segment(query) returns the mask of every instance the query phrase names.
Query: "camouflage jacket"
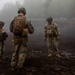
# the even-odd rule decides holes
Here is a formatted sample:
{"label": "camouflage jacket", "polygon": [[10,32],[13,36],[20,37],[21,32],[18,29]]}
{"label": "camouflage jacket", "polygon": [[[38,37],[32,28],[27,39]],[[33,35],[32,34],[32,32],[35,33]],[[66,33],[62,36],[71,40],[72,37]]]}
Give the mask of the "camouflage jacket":
{"label": "camouflage jacket", "polygon": [[0,29],[0,41],[3,41],[7,39],[8,35],[4,30],[5,29]]}
{"label": "camouflage jacket", "polygon": [[[19,43],[23,41],[23,39],[26,41],[28,41],[28,36],[26,35],[27,36],[18,35],[20,36],[14,35],[12,41],[15,45],[16,44]],[[26,28],[27,30],[31,35],[34,31],[34,29],[30,21],[27,20],[26,24],[25,28],[26,26],[25,30]],[[10,24],[10,32],[14,33],[13,32],[13,22],[15,18],[14,18]]]}
{"label": "camouflage jacket", "polygon": [[[26,20],[27,21],[26,24],[26,29],[28,29],[28,31],[31,35],[34,31],[34,29],[30,21]],[[10,29],[9,27],[10,31],[11,32],[13,33],[13,22],[15,18],[14,18],[10,24]],[[27,37],[27,36],[26,35],[26,37]]]}
{"label": "camouflage jacket", "polygon": [[[60,33],[59,34],[59,30],[56,23],[52,23],[49,25],[50,24],[46,24],[46,26],[44,28],[44,34],[45,38],[47,38],[47,34],[48,35],[52,37],[58,37]],[[49,34],[50,31],[51,34]]]}

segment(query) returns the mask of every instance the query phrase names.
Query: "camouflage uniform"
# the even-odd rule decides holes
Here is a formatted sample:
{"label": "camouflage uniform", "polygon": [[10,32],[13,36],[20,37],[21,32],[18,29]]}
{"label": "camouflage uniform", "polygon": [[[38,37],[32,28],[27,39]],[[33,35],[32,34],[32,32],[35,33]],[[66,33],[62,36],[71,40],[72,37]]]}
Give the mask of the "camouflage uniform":
{"label": "camouflage uniform", "polygon": [[[16,37],[16,39],[21,39],[21,41],[19,41],[18,43],[15,43],[13,42],[14,45],[14,49],[13,49],[12,61],[11,62],[12,67],[15,67],[15,68],[22,68],[25,61],[26,53],[27,52],[27,37],[18,37],[18,36],[13,36]],[[15,40],[15,39],[14,40]]]}
{"label": "camouflage uniform", "polygon": [[0,21],[0,63],[2,60],[3,55],[4,51],[3,49],[4,47],[4,42],[8,36],[6,32],[4,31],[5,30],[1,28],[4,26],[4,22]]}
{"label": "camouflage uniform", "polygon": [[4,50],[3,52],[4,42],[5,41],[0,41],[0,60],[2,60]]}
{"label": "camouflage uniform", "polygon": [[[16,68],[14,69],[18,68],[22,68],[25,61],[27,49],[28,36],[27,35],[25,36],[18,35],[20,36],[14,35],[13,37],[13,41],[12,39],[14,47],[13,52],[11,63],[12,68]],[[31,35],[34,31],[34,29],[32,25],[28,20],[27,23],[26,29],[28,29],[28,31]],[[13,20],[10,25],[10,31],[13,32],[13,25],[12,27],[13,22]],[[17,12],[19,13],[21,9]],[[26,13],[27,12],[23,13],[26,14]],[[24,12],[24,11],[23,10],[23,12]]]}
{"label": "camouflage uniform", "polygon": [[51,24],[46,24],[45,29],[44,27],[45,31],[44,33],[45,35],[45,40],[47,43],[48,52],[48,56],[52,56],[52,53],[54,49],[56,53],[56,56],[59,56],[58,41],[59,37],[58,39],[59,35],[59,30],[56,24],[52,22]]}

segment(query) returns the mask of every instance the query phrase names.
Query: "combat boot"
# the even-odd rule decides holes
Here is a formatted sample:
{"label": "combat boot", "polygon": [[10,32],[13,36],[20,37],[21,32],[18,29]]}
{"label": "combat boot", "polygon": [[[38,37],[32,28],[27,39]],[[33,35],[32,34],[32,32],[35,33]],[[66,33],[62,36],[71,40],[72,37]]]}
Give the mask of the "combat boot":
{"label": "combat boot", "polygon": [[60,58],[60,54],[58,53],[55,55]]}
{"label": "combat boot", "polygon": [[48,57],[51,57],[53,55],[50,53],[49,52]]}
{"label": "combat boot", "polygon": [[3,61],[3,58],[1,56],[0,58],[0,63],[4,62]]}
{"label": "combat boot", "polygon": [[16,73],[18,74],[16,75],[22,75],[23,68],[18,68]]}
{"label": "combat boot", "polygon": [[11,71],[14,72],[18,71],[17,70],[17,68],[15,67],[11,67]]}

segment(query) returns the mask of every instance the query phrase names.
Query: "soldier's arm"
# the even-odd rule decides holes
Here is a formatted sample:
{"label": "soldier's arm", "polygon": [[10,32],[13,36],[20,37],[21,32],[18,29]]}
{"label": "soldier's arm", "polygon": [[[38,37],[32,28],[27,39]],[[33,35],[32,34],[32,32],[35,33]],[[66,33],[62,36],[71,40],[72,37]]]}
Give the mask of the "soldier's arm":
{"label": "soldier's arm", "polygon": [[13,20],[10,24],[10,28],[9,26],[10,32],[13,32]]}
{"label": "soldier's arm", "polygon": [[27,21],[27,25],[29,33],[32,34],[34,32],[34,28],[31,23],[31,21]]}
{"label": "soldier's arm", "polygon": [[45,25],[44,30],[44,40],[48,39],[47,38],[47,33],[46,35],[47,29]]}
{"label": "soldier's arm", "polygon": [[55,26],[55,30],[58,37],[60,34],[59,29],[56,23]]}
{"label": "soldier's arm", "polygon": [[3,32],[3,40],[6,40],[8,36],[8,35],[4,30]]}
{"label": "soldier's arm", "polygon": [[59,40],[59,36],[60,34],[58,26],[56,25],[55,29],[56,31],[57,40]]}
{"label": "soldier's arm", "polygon": [[15,16],[14,19],[11,21],[9,29],[10,29],[10,32],[13,32],[13,23],[16,18]]}
{"label": "soldier's arm", "polygon": [[7,38],[8,36],[8,34],[6,32],[4,33]]}

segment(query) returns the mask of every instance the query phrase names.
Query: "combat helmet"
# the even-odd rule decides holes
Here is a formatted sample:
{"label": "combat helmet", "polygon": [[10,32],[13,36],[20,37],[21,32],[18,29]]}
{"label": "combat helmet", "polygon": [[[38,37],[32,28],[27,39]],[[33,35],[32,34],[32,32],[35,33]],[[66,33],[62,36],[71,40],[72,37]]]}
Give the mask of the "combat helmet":
{"label": "combat helmet", "polygon": [[52,19],[54,18],[50,17],[45,20],[48,22],[54,20]]}
{"label": "combat helmet", "polygon": [[26,9],[24,7],[20,7],[22,8],[19,8],[18,13],[20,12],[24,12],[22,13],[26,14]]}

